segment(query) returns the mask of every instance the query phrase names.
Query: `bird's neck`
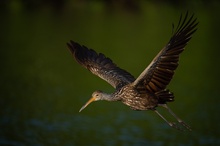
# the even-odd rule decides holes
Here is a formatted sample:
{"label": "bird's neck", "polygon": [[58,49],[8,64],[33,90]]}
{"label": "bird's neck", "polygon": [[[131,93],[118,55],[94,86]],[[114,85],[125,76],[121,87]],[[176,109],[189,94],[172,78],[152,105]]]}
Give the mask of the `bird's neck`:
{"label": "bird's neck", "polygon": [[102,100],[111,101],[116,101],[120,100],[120,99],[116,97],[113,93],[111,94],[105,93],[101,93],[103,94],[102,98],[103,96]]}

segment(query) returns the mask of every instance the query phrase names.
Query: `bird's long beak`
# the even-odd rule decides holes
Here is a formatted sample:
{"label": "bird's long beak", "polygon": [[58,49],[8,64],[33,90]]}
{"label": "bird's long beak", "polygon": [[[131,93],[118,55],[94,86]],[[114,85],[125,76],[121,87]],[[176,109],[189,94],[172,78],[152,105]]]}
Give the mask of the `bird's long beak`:
{"label": "bird's long beak", "polygon": [[91,97],[93,98],[89,98],[91,99],[83,106],[82,107],[79,111],[80,112],[85,108],[92,102],[95,101],[96,98],[95,97]]}

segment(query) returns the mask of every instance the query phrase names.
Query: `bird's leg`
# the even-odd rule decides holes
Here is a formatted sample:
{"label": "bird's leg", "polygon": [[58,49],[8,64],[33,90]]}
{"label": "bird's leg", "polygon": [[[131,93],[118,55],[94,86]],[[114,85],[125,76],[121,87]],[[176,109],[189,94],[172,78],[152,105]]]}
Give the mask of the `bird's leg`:
{"label": "bird's leg", "polygon": [[157,113],[168,125],[179,130],[183,130],[175,124],[176,123],[170,122],[163,117],[156,109],[152,110]]}
{"label": "bird's leg", "polygon": [[175,114],[166,104],[161,104],[159,105],[167,109],[172,116],[175,117],[178,122],[189,130],[191,131],[191,129],[189,125],[188,125]]}

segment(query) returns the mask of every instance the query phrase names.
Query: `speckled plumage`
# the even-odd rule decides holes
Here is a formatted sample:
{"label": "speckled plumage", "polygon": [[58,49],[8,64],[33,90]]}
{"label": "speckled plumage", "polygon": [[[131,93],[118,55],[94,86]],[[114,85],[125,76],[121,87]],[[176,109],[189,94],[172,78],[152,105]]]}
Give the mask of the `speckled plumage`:
{"label": "speckled plumage", "polygon": [[113,86],[116,90],[114,93],[110,94],[105,93],[101,91],[96,91],[91,95],[93,96],[80,110],[84,109],[87,105],[93,101],[101,100],[114,101],[120,101],[127,105],[135,110],[153,110],[171,126],[179,129],[179,127],[175,124],[167,121],[155,108],[159,105],[165,107],[178,121],[181,124],[187,128],[190,129],[188,125],[187,125],[172,112],[168,107],[166,103],[174,100],[174,95],[166,88],[171,80],[178,65],[179,57],[180,54],[184,49],[188,42],[191,38],[193,33],[197,30],[196,27],[198,23],[196,18],[192,14],[189,18],[188,11],[184,17],[180,17],[179,23],[171,38],[167,44],[157,55],[152,61],[146,69],[135,79],[130,73],[120,68],[102,53],[97,53],[92,49],[88,49],[87,47],[79,45],[78,43],[71,41],[67,44],[69,49],[78,63]]}

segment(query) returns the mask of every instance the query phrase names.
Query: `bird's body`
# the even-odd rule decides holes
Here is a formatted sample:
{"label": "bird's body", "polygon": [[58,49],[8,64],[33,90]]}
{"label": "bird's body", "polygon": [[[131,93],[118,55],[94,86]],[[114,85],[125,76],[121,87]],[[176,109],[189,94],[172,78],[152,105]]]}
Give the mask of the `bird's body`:
{"label": "bird's body", "polygon": [[178,65],[179,57],[180,54],[184,49],[186,45],[191,38],[192,34],[196,31],[197,21],[193,18],[193,14],[188,20],[188,12],[183,19],[181,14],[179,23],[173,35],[168,43],[158,54],[152,61],[146,69],[135,79],[131,74],[124,70],[120,68],[115,64],[111,60],[101,53],[96,53],[95,51],[72,41],[67,44],[76,61],[84,67],[110,84],[116,89],[114,93],[108,94],[101,91],[96,91],[92,94],[92,98],[80,109],[80,111],[93,101],[101,100],[114,101],[120,101],[128,106],[134,110],[153,110],[171,126],[179,129],[179,126],[166,120],[156,109],[157,106],[161,106],[167,109],[177,120],[181,124],[187,128],[190,129],[188,125],[186,124],[173,113],[168,107],[166,103],[174,100],[174,95],[166,88],[173,76],[174,72]]}
{"label": "bird's body", "polygon": [[[122,90],[116,92],[116,94],[119,94],[122,102],[123,103],[129,106],[131,109],[136,110],[145,110],[154,109],[158,104],[158,99],[156,95],[155,97],[155,94],[148,92],[147,92],[143,90],[142,91],[135,88],[129,84],[125,86],[121,89]],[[121,96],[120,94],[121,91]]]}
{"label": "bird's body", "polygon": [[[159,96],[153,93],[147,91],[143,88],[138,88],[138,89],[134,87],[130,84],[123,86],[120,90],[116,90],[114,93],[110,94],[106,100],[113,101],[120,101],[126,105],[128,105],[131,109],[136,110],[151,110],[155,109],[155,108],[160,102]],[[102,91],[97,91],[94,93],[99,93]],[[171,100],[173,99],[172,97],[169,99],[167,100]]]}

